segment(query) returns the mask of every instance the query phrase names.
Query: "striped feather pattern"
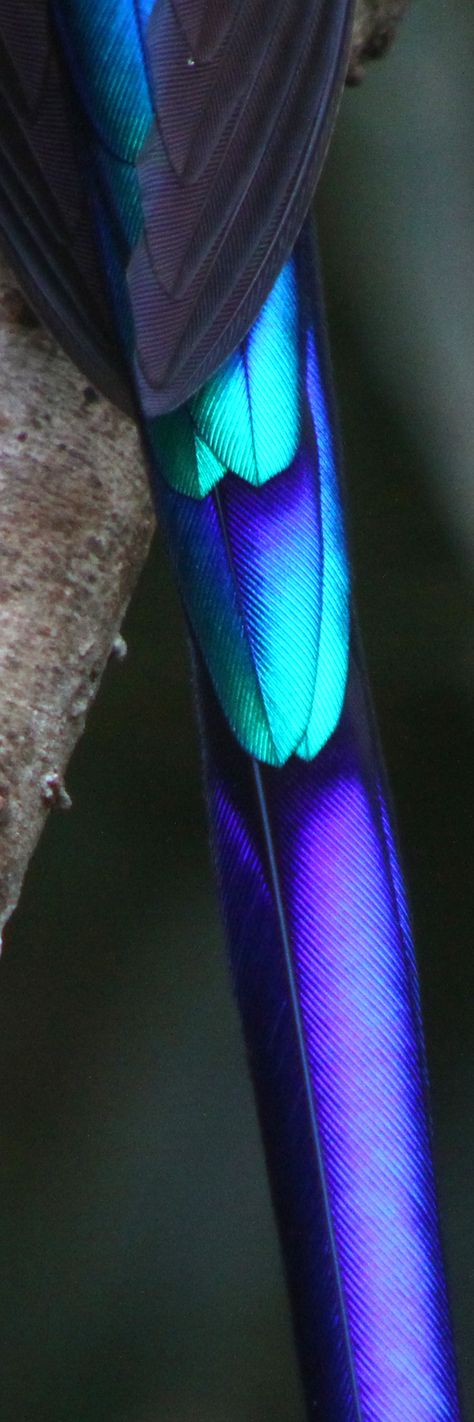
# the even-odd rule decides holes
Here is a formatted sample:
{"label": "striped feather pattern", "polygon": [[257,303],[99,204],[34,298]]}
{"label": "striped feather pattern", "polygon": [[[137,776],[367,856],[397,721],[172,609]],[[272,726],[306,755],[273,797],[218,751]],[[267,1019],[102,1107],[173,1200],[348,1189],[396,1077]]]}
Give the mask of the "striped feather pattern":
{"label": "striped feather pattern", "polygon": [[320,539],[317,493],[312,470],[303,462],[257,491],[229,474],[216,491],[200,502],[178,495],[164,486],[159,494],[159,507],[168,531],[171,553],[190,621],[200,643],[228,720],[243,746],[261,759],[278,765],[296,750],[304,735],[312,707],[318,646],[320,583],[319,557]]}
{"label": "striped feather pattern", "polygon": [[214,848],[226,920],[234,982],[244,1026],[266,1148],[272,1192],[282,1234],[309,1416],[333,1422],[460,1422],[459,1400],[441,1253],[426,1098],[426,1077],[414,956],[397,855],[362,675],[354,652],[343,712],[333,738],[307,766],[294,759],[277,771],[244,757],[229,732],[201,665],[199,679]]}

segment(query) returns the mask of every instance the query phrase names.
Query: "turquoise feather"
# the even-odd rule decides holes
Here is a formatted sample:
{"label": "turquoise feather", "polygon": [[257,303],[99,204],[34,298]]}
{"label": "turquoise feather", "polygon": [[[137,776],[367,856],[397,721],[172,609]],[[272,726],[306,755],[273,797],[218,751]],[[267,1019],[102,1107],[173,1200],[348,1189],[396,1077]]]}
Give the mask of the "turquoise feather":
{"label": "turquoise feather", "polygon": [[191,410],[199,434],[225,468],[257,486],[289,467],[297,452],[300,433],[300,402],[299,397],[297,285],[294,260],[290,259],[284,268],[244,344],[191,402]]}

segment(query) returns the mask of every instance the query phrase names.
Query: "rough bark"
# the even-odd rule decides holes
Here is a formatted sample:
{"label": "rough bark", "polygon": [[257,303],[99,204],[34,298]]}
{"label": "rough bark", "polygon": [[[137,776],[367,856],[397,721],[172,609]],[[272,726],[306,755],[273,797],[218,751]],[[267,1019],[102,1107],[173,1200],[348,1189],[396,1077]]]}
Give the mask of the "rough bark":
{"label": "rough bark", "polygon": [[133,425],[104,399],[99,399],[47,334],[33,324],[5,266],[0,266],[0,825],[0,927],[15,907],[23,876],[49,808],[69,806],[63,782],[66,764],[79,735],[148,549],[152,530],[152,515],[139,443]]}
{"label": "rough bark", "polygon": [[[111,650],[124,651],[117,633],[148,549],[152,531],[152,513],[138,440],[132,424],[95,393],[48,336],[34,323],[3,261],[0,272],[0,931],[16,905],[26,867],[50,808],[70,806],[64,783],[65,770]],[[392,40],[407,0],[358,0],[348,82],[359,82],[366,59],[382,54]]]}

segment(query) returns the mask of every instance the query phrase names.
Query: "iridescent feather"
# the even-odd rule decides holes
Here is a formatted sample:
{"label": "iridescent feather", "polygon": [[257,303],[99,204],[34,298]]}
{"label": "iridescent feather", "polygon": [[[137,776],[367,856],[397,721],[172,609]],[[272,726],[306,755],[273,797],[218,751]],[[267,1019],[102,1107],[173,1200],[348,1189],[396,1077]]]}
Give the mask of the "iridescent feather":
{"label": "iridescent feather", "polygon": [[293,760],[277,772],[243,756],[229,732],[202,666],[198,667],[214,845],[231,954],[233,975],[256,1087],[275,1207],[286,1246],[285,1258],[307,1397],[307,1416],[334,1422],[460,1422],[459,1398],[444,1279],[426,1104],[426,1074],[412,938],[370,709],[355,637],[343,714],[333,738],[309,765]]}

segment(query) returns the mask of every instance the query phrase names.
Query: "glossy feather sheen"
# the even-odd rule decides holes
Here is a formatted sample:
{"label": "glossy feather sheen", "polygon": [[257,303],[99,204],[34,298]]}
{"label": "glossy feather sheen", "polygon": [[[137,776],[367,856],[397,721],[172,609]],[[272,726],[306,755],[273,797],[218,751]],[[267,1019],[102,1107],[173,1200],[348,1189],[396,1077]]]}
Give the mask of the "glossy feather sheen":
{"label": "glossy feather sheen", "polygon": [[310,234],[306,231],[244,345],[186,410],[148,423],[148,435],[163,478],[157,495],[187,613],[230,725],[246,751],[273,764],[283,764],[293,753],[311,759],[336,727],[344,696],[349,648],[349,577],[329,390],[329,378],[321,300]]}
{"label": "glossy feather sheen", "polygon": [[398,862],[360,670],[353,659],[343,714],[332,740],[308,766],[294,760],[278,772],[247,761],[229,735],[205,676],[200,676],[213,833],[234,974],[265,1137],[274,1199],[283,1236],[310,1416],[329,1422],[458,1422],[460,1413],[440,1245],[426,1103],[426,1082],[413,951]]}
{"label": "glossy feather sheen", "polygon": [[320,504],[322,560],[318,655],[311,713],[299,754],[310,760],[326,742],[337,724],[342,709],[347,673],[350,628],[349,624],[350,606],[348,565],[341,502],[341,489],[338,474],[338,455],[335,442],[335,423],[329,413],[320,365],[317,357],[314,333],[309,330],[307,340],[307,392],[314,425],[318,433],[318,453],[320,476]]}
{"label": "glossy feather sheen", "polygon": [[278,765],[297,748],[307,726],[313,699],[319,620],[318,524],[312,475],[303,464],[257,491],[228,475],[221,490],[202,501],[190,500],[163,487],[159,495],[159,507],[166,522],[172,554],[190,620],[197,634],[226,714],[242,745],[260,758]]}
{"label": "glossy feather sheen", "polygon": [[289,466],[296,454],[301,433],[301,404],[298,341],[297,279],[294,260],[289,260],[243,345],[191,402],[191,410],[195,425],[205,443],[211,448],[224,467],[255,484],[262,484]]}
{"label": "glossy feather sheen", "polygon": [[344,80],[353,0],[321,0],[305,7],[292,0],[240,0],[239,6],[187,0],[56,0],[55,11],[90,128],[90,137],[108,222],[120,224],[124,245],[123,257],[133,315],[133,354],[142,407],[149,417],[179,405],[206,381],[240,343],[256,318],[291,250],[313,193]]}

